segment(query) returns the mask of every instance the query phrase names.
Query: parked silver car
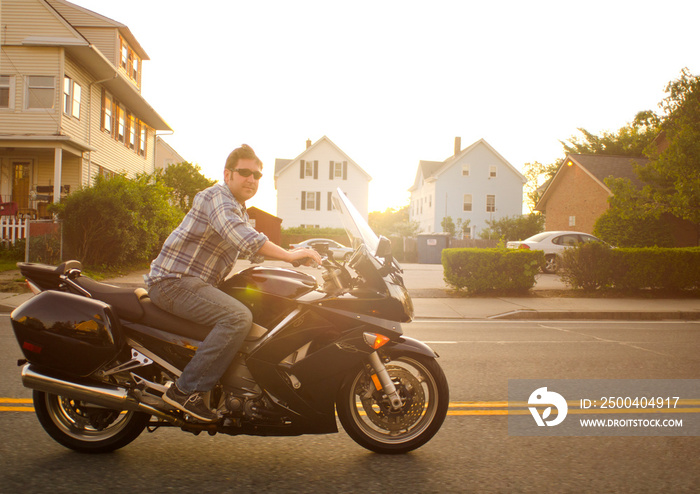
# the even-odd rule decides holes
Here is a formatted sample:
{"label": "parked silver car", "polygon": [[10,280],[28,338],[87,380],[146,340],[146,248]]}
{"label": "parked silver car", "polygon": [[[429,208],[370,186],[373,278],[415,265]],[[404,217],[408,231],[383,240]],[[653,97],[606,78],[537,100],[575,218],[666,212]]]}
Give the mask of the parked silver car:
{"label": "parked silver car", "polygon": [[580,243],[599,242],[604,242],[591,234],[573,231],[550,231],[536,234],[523,241],[511,241],[507,242],[507,248],[522,249],[540,250],[544,251],[546,263],[544,269],[545,273],[556,273],[559,268],[563,251]]}
{"label": "parked silver car", "polygon": [[324,243],[328,244],[329,250],[333,253],[333,257],[337,260],[348,260],[351,256],[354,250],[339,243],[333,240],[320,238],[313,239],[309,239],[299,243],[294,244],[290,244],[290,248],[314,248],[315,244]]}

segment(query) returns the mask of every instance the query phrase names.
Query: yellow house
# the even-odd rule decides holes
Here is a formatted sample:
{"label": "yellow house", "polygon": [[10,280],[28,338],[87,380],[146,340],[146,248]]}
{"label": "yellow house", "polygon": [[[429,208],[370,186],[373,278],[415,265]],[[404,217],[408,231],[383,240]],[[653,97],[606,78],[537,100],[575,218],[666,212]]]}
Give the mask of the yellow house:
{"label": "yellow house", "polygon": [[143,61],[150,58],[125,25],[63,0],[1,0],[0,5],[0,168],[0,203],[11,203],[21,216],[45,217],[47,203],[60,200],[61,195],[90,184],[96,175],[150,173],[154,172],[156,131],[172,129],[141,95]]}

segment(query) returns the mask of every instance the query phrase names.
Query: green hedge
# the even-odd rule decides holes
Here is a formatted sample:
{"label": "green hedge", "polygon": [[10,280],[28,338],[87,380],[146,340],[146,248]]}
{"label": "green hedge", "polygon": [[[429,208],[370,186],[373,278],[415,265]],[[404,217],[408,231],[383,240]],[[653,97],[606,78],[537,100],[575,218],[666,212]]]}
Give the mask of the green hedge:
{"label": "green hedge", "polygon": [[536,275],[544,264],[544,256],[542,251],[534,251],[497,248],[489,249],[463,248],[452,248],[442,250],[442,261],[445,281],[454,288],[458,290],[464,290],[471,294],[493,291],[523,292],[528,290],[534,286]]}
{"label": "green hedge", "polygon": [[628,290],[654,289],[668,291],[675,291],[700,289],[700,248],[623,248],[613,249],[600,244],[582,244],[564,252],[563,259],[562,281],[573,287],[589,290],[612,288]]}

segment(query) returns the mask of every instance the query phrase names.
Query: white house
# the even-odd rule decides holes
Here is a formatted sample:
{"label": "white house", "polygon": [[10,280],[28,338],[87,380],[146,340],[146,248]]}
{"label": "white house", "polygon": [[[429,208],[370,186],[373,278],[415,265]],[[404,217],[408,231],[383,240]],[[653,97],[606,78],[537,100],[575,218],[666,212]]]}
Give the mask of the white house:
{"label": "white house", "polygon": [[482,138],[465,149],[461,150],[461,139],[456,137],[454,155],[441,162],[431,161],[420,161],[413,186],[408,190],[411,194],[409,213],[410,220],[419,222],[422,233],[442,232],[441,224],[444,217],[451,217],[454,222],[469,220],[469,228],[466,234],[471,238],[476,238],[481,230],[487,227],[486,221],[522,214],[522,193],[526,178]]}
{"label": "white house", "polygon": [[324,136],[313,144],[307,139],[305,150],[294,159],[275,159],[275,187],[277,191],[277,216],[282,218],[285,228],[302,226],[307,227],[329,227],[342,228],[342,223],[338,214],[334,212],[331,199],[333,191],[340,187],[366,219],[368,215],[368,200],[369,182],[373,178],[327,137]]}

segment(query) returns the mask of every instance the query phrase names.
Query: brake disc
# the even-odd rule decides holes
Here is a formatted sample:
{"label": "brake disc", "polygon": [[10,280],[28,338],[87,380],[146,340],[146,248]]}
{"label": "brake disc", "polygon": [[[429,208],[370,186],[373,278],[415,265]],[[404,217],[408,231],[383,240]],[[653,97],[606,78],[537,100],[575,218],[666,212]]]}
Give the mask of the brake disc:
{"label": "brake disc", "polygon": [[425,394],[419,379],[413,374],[402,367],[389,365],[387,370],[392,380],[396,386],[404,403],[403,407],[397,410],[393,410],[386,397],[380,402],[370,397],[361,395],[361,401],[365,412],[370,421],[379,427],[391,432],[397,432],[409,429],[413,425],[421,418],[425,407]]}

